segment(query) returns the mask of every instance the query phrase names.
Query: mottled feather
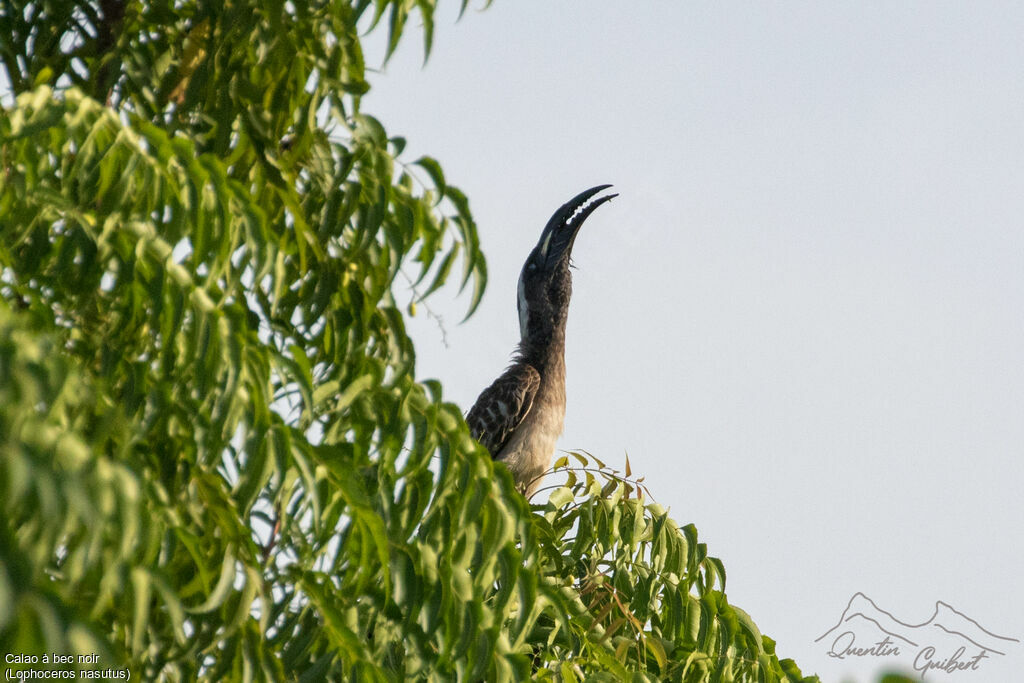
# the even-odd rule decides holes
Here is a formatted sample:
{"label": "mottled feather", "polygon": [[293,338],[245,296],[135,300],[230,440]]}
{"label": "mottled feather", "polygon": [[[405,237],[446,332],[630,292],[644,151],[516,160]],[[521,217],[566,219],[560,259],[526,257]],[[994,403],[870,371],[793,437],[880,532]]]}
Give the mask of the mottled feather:
{"label": "mottled feather", "polygon": [[521,424],[531,409],[541,381],[539,372],[531,365],[524,363],[517,363],[506,370],[498,379],[482,392],[466,418],[472,434],[495,458],[501,452],[515,428]]}

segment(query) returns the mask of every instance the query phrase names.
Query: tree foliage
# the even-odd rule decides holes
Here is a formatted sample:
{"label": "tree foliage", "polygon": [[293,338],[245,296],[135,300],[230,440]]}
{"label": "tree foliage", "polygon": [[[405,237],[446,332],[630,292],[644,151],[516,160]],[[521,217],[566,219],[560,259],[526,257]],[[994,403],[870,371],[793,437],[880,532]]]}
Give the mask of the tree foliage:
{"label": "tree foliage", "polygon": [[482,297],[487,271],[467,199],[432,158],[403,159],[404,141],[360,109],[369,87],[359,35],[382,24],[392,52],[410,20],[420,25],[430,51],[435,0],[100,2],[4,2],[0,6],[0,58],[17,99],[0,120],[0,651],[99,656],[79,669],[127,669],[146,680],[264,680],[541,679],[798,680],[801,674],[724,594],[725,572],[688,526],[680,528],[634,484],[580,453],[580,471],[560,462],[569,480],[535,510],[516,492],[508,473],[471,439],[458,407],[444,401],[437,381],[418,382],[403,310],[454,279],[467,290],[469,315]]}

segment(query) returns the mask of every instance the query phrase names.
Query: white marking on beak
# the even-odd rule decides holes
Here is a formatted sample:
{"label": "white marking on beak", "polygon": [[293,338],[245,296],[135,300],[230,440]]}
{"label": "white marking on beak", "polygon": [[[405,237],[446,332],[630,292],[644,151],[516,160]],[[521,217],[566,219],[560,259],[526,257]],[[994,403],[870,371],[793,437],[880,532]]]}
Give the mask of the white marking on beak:
{"label": "white marking on beak", "polygon": [[552,236],[553,238],[554,230],[548,232],[543,241],[541,245],[540,253],[547,259],[548,254],[548,250],[550,243]]}

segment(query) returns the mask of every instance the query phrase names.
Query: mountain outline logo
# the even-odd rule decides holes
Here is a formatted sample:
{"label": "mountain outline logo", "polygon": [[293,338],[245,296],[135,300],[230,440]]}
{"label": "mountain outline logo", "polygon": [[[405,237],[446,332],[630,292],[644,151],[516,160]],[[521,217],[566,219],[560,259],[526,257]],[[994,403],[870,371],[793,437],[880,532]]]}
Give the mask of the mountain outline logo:
{"label": "mountain outline logo", "polygon": [[931,671],[943,671],[947,673],[981,669],[985,660],[995,656],[1004,656],[1020,643],[1019,639],[997,634],[985,628],[976,620],[944,601],[936,601],[932,616],[922,623],[906,622],[880,607],[863,592],[856,592],[850,599],[838,622],[814,641],[829,643],[828,656],[840,659],[851,657],[900,658],[910,657],[913,668],[924,676]]}

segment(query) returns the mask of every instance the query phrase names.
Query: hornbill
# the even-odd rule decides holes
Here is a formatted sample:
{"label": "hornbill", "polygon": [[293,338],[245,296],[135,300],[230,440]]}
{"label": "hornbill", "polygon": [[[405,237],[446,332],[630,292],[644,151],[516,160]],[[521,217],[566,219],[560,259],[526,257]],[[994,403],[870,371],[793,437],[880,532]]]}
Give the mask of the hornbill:
{"label": "hornbill", "polygon": [[572,246],[582,224],[596,208],[618,194],[605,195],[590,201],[595,195],[612,186],[601,185],[582,192],[558,209],[545,226],[539,241],[525,262],[518,281],[518,309],[521,339],[511,364],[500,377],[481,393],[466,418],[472,434],[490,453],[494,459],[505,462],[513,475],[519,489],[528,498],[535,492],[545,471],[549,468],[557,439],[563,429],[566,399],[565,386],[565,333],[572,283],[569,269]]}

